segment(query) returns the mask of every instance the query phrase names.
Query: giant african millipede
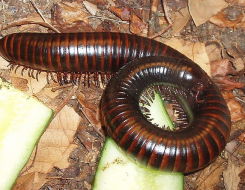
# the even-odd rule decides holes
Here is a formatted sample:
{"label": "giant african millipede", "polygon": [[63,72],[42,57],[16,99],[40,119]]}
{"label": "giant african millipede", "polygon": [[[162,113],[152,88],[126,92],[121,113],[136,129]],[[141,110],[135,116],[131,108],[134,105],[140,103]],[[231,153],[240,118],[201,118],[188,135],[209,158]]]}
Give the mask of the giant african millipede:
{"label": "giant african millipede", "polygon": [[[106,77],[113,73],[117,72],[112,78],[106,88],[101,102],[102,114],[102,119],[106,125],[108,133],[127,154],[137,162],[155,169],[187,173],[203,168],[214,160],[220,154],[229,138],[231,121],[229,112],[226,103],[218,89],[204,71],[195,63],[182,54],[165,44],[143,37],[123,33],[96,32],[92,33],[64,33],[60,34],[26,33],[13,34],[6,36],[0,40],[0,55],[11,63],[11,68],[23,66],[23,70],[28,70],[30,76],[38,78],[38,74],[42,71],[47,72],[54,79],[53,74],[56,74],[59,84],[70,82],[76,83],[84,75],[86,81],[93,72],[95,82],[97,83],[101,75],[102,82],[106,83]],[[188,93],[187,100],[195,118],[190,122],[188,127],[179,131],[168,131],[157,127],[148,121],[142,114],[139,107],[139,97],[145,89],[155,85],[164,85],[176,87]],[[33,75],[36,70],[36,76]]]}

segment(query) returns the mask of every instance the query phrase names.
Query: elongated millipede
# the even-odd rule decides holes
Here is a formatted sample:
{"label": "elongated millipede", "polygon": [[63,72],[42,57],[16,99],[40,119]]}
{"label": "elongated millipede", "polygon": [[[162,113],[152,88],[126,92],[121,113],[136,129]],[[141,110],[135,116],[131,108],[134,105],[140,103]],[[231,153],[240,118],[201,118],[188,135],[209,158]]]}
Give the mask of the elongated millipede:
{"label": "elongated millipede", "polygon": [[100,33],[64,33],[60,34],[28,33],[19,33],[6,36],[0,41],[0,54],[7,60],[15,64],[24,66],[25,69],[29,69],[32,76],[34,69],[38,71],[45,71],[49,73],[56,73],[59,84],[67,81],[67,74],[70,74],[71,81],[75,81],[83,73],[95,73],[95,82],[97,79],[97,74],[100,73],[115,72],[124,65],[129,62],[140,57],[163,55],[186,58],[185,56],[166,45],[150,39],[133,35],[122,33]]}
{"label": "elongated millipede", "polygon": [[[107,129],[108,133],[127,154],[137,162],[156,169],[178,172],[191,172],[203,168],[215,159],[223,149],[229,137],[231,121],[229,111],[225,101],[216,86],[201,68],[182,54],[166,45],[156,41],[134,35],[118,33],[86,33],[64,34],[14,34],[7,36],[0,40],[0,54],[13,65],[21,65],[28,69],[32,76],[34,70],[57,74],[58,82],[62,84],[67,81],[67,76],[70,75],[72,81],[76,80],[82,74],[90,73],[101,74],[108,72],[117,72],[109,82],[102,97],[101,105],[102,117]],[[178,88],[186,92],[187,96],[186,100],[194,116],[187,128],[173,132],[158,128],[147,120],[143,115],[139,107],[139,97],[145,89],[154,85],[165,85]]]}

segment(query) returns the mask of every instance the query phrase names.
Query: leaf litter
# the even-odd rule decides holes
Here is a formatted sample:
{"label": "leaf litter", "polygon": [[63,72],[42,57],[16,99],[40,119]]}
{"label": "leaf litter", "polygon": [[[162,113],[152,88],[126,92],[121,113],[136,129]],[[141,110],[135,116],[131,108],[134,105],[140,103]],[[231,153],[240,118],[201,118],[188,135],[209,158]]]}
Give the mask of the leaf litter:
{"label": "leaf litter", "polygon": [[[212,77],[222,92],[228,104],[232,118],[232,127],[231,140],[222,154],[215,162],[203,170],[185,176],[185,189],[245,189],[245,183],[244,164],[245,160],[244,143],[244,57],[245,46],[243,42],[245,37],[243,31],[245,26],[243,12],[245,4],[243,0],[222,0],[214,1],[206,0],[162,1],[154,0],[150,3],[145,0],[130,1],[118,0],[114,1],[105,0],[70,1],[62,0],[50,1],[38,0],[29,2],[25,1],[10,0],[1,2],[1,19],[2,36],[16,32],[69,32],[102,31],[127,32],[141,35],[152,38],[170,45],[196,62]],[[15,87],[37,98],[55,111],[55,117],[40,140],[29,161],[17,181],[13,189],[91,189],[91,187],[105,137],[99,116],[99,105],[100,97],[103,91],[103,85],[98,88],[95,84],[91,83],[90,87],[66,85],[61,87],[51,80],[48,85],[45,73],[40,73],[38,82],[28,76],[26,71],[22,77],[20,70],[9,72],[8,63],[0,58],[0,75],[13,83]]]}

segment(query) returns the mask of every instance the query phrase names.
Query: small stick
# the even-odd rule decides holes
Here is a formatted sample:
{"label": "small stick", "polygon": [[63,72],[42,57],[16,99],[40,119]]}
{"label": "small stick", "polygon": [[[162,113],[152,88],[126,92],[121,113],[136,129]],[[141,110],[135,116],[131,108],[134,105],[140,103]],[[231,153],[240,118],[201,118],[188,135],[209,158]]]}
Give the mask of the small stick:
{"label": "small stick", "polygon": [[[166,0],[163,0],[163,9],[165,17],[168,23],[168,26],[163,29],[155,34],[150,35],[149,36],[150,40],[151,39],[155,38],[161,35],[165,32],[171,27],[172,27],[173,24],[169,16],[170,15],[168,11]],[[150,32],[148,33],[150,34]]]}
{"label": "small stick", "polygon": [[[154,15],[157,11],[158,10],[159,0],[151,0],[151,6],[150,13],[150,17],[149,21],[153,21],[154,23],[153,19]],[[150,36],[154,35],[154,31],[152,27],[153,25],[154,27],[153,23],[149,22],[148,32],[148,36]]]}
{"label": "small stick", "polygon": [[49,23],[45,18],[37,7],[35,3],[33,2],[35,1],[30,0],[30,4],[31,3],[33,7],[37,12],[46,24],[53,30],[58,33],[62,33],[61,32]]}
{"label": "small stick", "polygon": [[172,24],[169,24],[169,25],[160,31],[153,35],[148,38],[152,39],[155,38],[159,36],[165,32],[171,27],[172,27]]}

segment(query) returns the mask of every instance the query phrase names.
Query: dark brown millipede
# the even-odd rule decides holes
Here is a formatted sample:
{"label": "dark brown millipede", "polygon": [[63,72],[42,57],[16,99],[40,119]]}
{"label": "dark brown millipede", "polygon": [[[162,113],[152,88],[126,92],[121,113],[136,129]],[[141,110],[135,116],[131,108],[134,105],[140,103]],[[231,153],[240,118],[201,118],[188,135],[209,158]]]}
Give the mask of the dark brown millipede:
{"label": "dark brown millipede", "polygon": [[[56,34],[22,33],[9,35],[0,40],[0,55],[11,63],[12,68],[22,66],[29,71],[29,75],[34,77],[34,71],[36,71],[36,79],[41,71],[45,71],[51,75],[56,74],[59,83],[77,82],[83,74],[86,81],[93,72],[95,82],[98,83],[100,74],[103,83],[106,83],[105,77],[111,76],[107,73],[116,73],[109,82],[102,97],[101,105],[102,117],[107,129],[108,133],[127,154],[137,162],[156,169],[170,171],[188,173],[203,168],[211,162],[220,154],[229,138],[231,121],[229,111],[225,101],[216,86],[203,70],[196,64],[179,52],[164,44],[150,39],[134,35],[121,33],[96,33],[72,33]],[[139,98],[143,91],[150,86],[163,84],[176,87],[187,92],[188,98],[186,99],[194,115],[194,119],[190,122],[188,127],[182,130],[173,132],[161,129],[149,122],[142,114],[139,107]]]}
{"label": "dark brown millipede", "polygon": [[[126,154],[137,162],[142,164],[148,167],[160,170],[187,173],[200,169],[206,166],[216,158],[224,148],[229,137],[231,121],[229,111],[225,101],[217,88],[208,76],[197,66],[193,67],[193,61],[174,58],[162,57],[149,57],[143,58],[126,65],[110,80],[102,96],[101,109],[105,125],[109,134],[122,149],[126,151]],[[177,86],[181,89],[190,93],[185,101],[188,101],[194,115],[194,119],[190,123],[187,128],[179,131],[168,131],[155,126],[144,117],[140,110],[139,103],[140,96],[144,90],[154,85],[161,85],[166,84],[169,86]],[[205,80],[209,82],[199,94],[199,100],[195,99],[195,95],[192,91],[194,85]]]}

